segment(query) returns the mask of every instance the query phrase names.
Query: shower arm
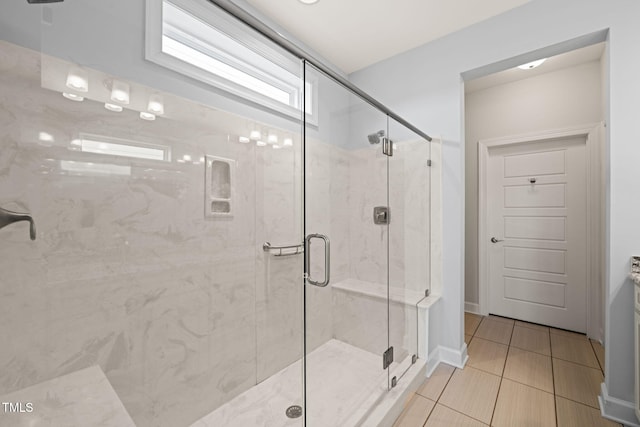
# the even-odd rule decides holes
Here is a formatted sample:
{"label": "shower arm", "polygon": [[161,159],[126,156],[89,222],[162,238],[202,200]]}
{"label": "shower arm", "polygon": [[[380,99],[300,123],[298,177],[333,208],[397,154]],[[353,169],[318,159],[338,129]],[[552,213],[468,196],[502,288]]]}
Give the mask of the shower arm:
{"label": "shower arm", "polygon": [[16,222],[24,221],[28,221],[30,224],[30,236],[31,240],[36,240],[36,230],[35,223],[31,215],[24,213],[19,213],[0,208],[0,230],[6,226]]}

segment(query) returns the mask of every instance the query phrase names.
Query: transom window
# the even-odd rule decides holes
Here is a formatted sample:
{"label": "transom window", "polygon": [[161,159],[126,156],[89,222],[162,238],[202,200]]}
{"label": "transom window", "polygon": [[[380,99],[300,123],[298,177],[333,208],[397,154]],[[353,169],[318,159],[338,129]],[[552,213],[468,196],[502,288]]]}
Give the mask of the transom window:
{"label": "transom window", "polygon": [[[217,8],[205,6],[191,0],[147,0],[147,38],[146,55],[149,60],[193,78],[207,83],[271,109],[299,118],[302,106],[301,65],[299,60],[267,43],[257,34],[243,27]],[[316,124],[315,85],[308,80],[305,84],[305,111],[309,121]]]}

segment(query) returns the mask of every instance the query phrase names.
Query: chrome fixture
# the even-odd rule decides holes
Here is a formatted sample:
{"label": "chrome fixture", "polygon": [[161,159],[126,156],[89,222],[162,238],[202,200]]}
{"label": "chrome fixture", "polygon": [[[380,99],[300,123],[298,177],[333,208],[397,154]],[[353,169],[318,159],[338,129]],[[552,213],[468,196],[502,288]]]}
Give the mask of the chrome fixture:
{"label": "chrome fixture", "polygon": [[287,417],[293,419],[298,418],[302,416],[302,407],[298,405],[293,405],[289,407],[288,407],[285,412]]}
{"label": "chrome fixture", "polygon": [[62,2],[65,0],[28,0],[26,1],[30,4],[42,4],[51,3]]}
{"label": "chrome fixture", "polygon": [[389,208],[385,206],[376,206],[378,207],[374,207],[373,214],[374,225],[375,224],[389,224],[390,219]]}
{"label": "chrome fixture", "polygon": [[0,229],[15,222],[24,221],[28,221],[30,224],[30,236],[31,240],[36,240],[36,231],[35,224],[33,218],[29,215],[25,213],[18,213],[7,210],[0,208]]}
{"label": "chrome fixture", "polygon": [[[305,240],[305,246],[304,250],[305,254],[305,275],[308,283],[320,287],[325,287],[329,284],[330,278],[330,242],[327,236],[320,234],[309,234]],[[310,250],[311,240],[315,238],[323,240],[325,247],[325,277],[323,281],[316,281],[312,279],[310,271],[311,267],[311,252]]]}
{"label": "chrome fixture", "polygon": [[383,130],[378,131],[378,132],[371,134],[368,135],[368,139],[369,143],[373,145],[381,142],[385,135],[385,131]]}
{"label": "chrome fixture", "polygon": [[263,245],[263,251],[272,254],[277,257],[286,256],[298,255],[304,252],[304,248],[303,244],[292,245],[278,246],[274,246],[269,242],[265,242]]}
{"label": "chrome fixture", "polygon": [[493,237],[489,240],[493,243],[503,242],[502,241],[504,240],[495,239],[497,238]]}

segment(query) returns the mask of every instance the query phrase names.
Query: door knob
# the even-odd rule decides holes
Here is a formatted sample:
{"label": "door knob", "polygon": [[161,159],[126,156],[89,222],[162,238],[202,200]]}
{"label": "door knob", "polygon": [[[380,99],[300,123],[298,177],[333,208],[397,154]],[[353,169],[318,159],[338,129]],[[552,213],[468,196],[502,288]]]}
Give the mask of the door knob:
{"label": "door knob", "polygon": [[502,241],[504,240],[495,239],[497,238],[493,237],[489,240],[493,243],[503,242]]}

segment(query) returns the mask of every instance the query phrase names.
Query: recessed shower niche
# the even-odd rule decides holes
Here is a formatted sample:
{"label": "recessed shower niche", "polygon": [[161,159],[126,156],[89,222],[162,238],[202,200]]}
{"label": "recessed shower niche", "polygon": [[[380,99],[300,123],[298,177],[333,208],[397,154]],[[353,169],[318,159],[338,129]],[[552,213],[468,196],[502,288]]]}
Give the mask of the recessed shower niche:
{"label": "recessed shower niche", "polygon": [[205,217],[216,217],[221,216],[228,217],[234,215],[232,210],[235,179],[235,160],[208,155],[206,156],[205,191]]}

